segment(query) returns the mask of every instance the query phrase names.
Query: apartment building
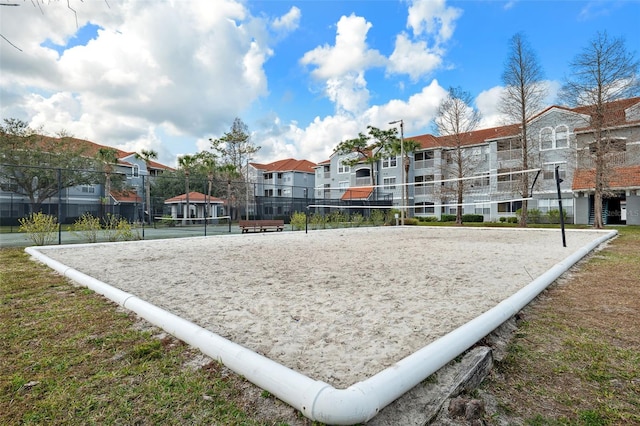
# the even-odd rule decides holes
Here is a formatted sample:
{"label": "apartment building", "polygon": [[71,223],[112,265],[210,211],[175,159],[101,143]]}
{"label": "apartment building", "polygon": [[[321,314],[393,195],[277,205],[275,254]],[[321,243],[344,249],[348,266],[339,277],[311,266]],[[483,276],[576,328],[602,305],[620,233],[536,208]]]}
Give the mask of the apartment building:
{"label": "apartment building", "polygon": [[[559,209],[556,169],[559,175],[562,206],[569,223],[592,224],[595,186],[593,155],[595,151],[594,130],[591,126],[593,109],[588,107],[571,108],[551,105],[528,122],[529,172],[522,172],[523,152],[519,125],[512,125],[478,130],[464,135],[461,150],[464,166],[463,213],[482,214],[485,221],[498,221],[502,217],[515,216],[522,205],[524,184],[528,189],[528,208],[544,215]],[[389,200],[393,206],[405,208],[409,216],[440,216],[444,214],[455,214],[457,207],[457,180],[459,167],[453,161],[457,159],[456,148],[451,137],[426,134],[406,138],[418,142],[421,148],[408,155],[410,162],[408,176],[404,177],[400,157],[383,158],[372,166],[363,162],[351,167],[344,164],[345,155],[335,154],[315,167],[315,198],[323,200],[344,200],[354,195],[369,201]],[[611,102],[606,107],[604,137],[609,150],[606,156],[608,189],[604,203],[603,219],[605,224],[640,224],[640,97]],[[408,182],[405,201],[403,195],[403,177]]]}

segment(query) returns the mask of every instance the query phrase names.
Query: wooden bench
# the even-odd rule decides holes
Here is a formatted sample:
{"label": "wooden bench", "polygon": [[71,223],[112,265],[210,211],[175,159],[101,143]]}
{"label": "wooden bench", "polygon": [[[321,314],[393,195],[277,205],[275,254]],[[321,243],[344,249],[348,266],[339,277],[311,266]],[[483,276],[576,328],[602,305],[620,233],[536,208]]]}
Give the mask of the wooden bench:
{"label": "wooden bench", "polygon": [[242,232],[242,233],[255,232],[264,232],[273,230],[278,232],[283,231],[284,227],[284,220],[239,220],[239,226]]}

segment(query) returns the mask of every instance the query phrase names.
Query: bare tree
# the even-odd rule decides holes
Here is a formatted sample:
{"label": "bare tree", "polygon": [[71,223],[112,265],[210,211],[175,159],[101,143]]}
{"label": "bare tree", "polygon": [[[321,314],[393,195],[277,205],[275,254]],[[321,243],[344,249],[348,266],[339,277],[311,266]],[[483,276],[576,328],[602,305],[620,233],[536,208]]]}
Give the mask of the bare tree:
{"label": "bare tree", "polygon": [[603,199],[609,186],[608,181],[612,168],[608,160],[612,145],[607,131],[617,117],[609,111],[610,101],[635,96],[640,90],[640,63],[626,48],[623,38],[610,38],[606,32],[598,32],[585,48],[573,60],[569,65],[572,73],[563,85],[561,96],[568,104],[586,107],[589,112],[590,120],[588,126],[592,131],[592,141],[589,145],[589,152],[593,157],[595,168],[594,209],[594,228],[602,228]]}
{"label": "bare tree", "polygon": [[458,88],[450,88],[447,97],[440,103],[435,122],[440,136],[445,136],[444,143],[450,149],[449,153],[451,162],[445,162],[445,169],[448,175],[453,175],[458,179],[455,190],[457,199],[456,224],[462,225],[462,206],[466,182],[463,178],[470,176],[476,169],[480,159],[478,156],[474,156],[466,147],[471,134],[479,125],[481,118],[479,111],[471,106],[472,99],[470,94]]}
{"label": "bare tree", "polygon": [[[547,92],[543,79],[544,75],[536,54],[522,33],[516,33],[509,42],[509,51],[502,77],[505,90],[500,103],[500,111],[507,116],[512,123],[519,123],[521,128],[522,170],[528,170],[533,162],[532,152],[534,144],[530,142],[530,136],[528,132],[528,123],[531,118],[542,109]],[[528,207],[527,199],[530,195],[528,174],[523,173],[520,180],[520,194],[523,199],[519,226],[527,227],[527,213]]]}

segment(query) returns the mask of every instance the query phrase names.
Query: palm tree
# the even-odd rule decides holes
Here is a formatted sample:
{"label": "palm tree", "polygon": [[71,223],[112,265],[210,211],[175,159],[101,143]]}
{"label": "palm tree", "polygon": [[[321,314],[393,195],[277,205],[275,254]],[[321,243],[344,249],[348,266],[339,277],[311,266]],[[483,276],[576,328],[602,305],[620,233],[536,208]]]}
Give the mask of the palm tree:
{"label": "palm tree", "polygon": [[211,213],[210,214],[211,207],[210,202],[213,183],[214,176],[216,169],[216,155],[208,151],[203,151],[197,154],[198,160],[201,167],[207,174],[208,189],[207,194],[207,211],[205,215],[206,217],[210,217]]}
{"label": "palm tree", "polygon": [[102,203],[109,205],[110,203],[111,181],[111,176],[113,172],[113,167],[117,165],[118,159],[118,153],[116,149],[104,147],[100,148],[96,155],[96,158],[102,165],[103,170],[105,174],[105,196]]}
{"label": "palm tree", "polygon": [[151,226],[152,220],[152,209],[150,193],[150,178],[151,160],[156,159],[158,155],[156,151],[143,149],[140,153],[136,153],[135,156],[136,159],[142,159],[145,163],[147,171],[147,175],[144,182],[145,183],[146,207],[148,212],[149,218],[149,223]]}
{"label": "palm tree", "polygon": [[185,185],[186,207],[184,213],[183,220],[183,224],[186,224],[186,220],[189,216],[190,206],[189,195],[190,189],[189,182],[189,178],[191,170],[197,165],[198,159],[197,155],[191,155],[187,154],[178,158],[178,162],[179,166],[183,169],[185,176]]}
{"label": "palm tree", "polygon": [[[414,152],[422,147],[417,141],[409,139],[409,140],[404,139],[404,135],[401,133],[401,138],[391,141],[390,150],[393,155],[403,155],[402,162],[402,166],[404,169],[404,179],[403,186],[404,184],[405,201],[408,205],[409,197],[408,191],[409,183],[409,178],[410,162],[409,153]],[[401,212],[404,219],[404,208]]]}

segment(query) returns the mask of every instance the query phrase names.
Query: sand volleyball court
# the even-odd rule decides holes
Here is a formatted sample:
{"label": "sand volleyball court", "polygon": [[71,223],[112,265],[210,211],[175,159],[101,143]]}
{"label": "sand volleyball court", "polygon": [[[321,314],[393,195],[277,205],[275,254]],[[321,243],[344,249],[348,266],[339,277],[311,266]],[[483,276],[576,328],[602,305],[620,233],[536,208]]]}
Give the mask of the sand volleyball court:
{"label": "sand volleyball court", "polygon": [[138,297],[309,377],[342,389],[375,374],[488,310],[526,285],[575,251],[602,236],[602,232],[587,230],[567,231],[567,247],[562,247],[560,230],[415,227],[378,227],[302,232],[271,233],[47,247],[37,249],[43,254],[67,266]]}

